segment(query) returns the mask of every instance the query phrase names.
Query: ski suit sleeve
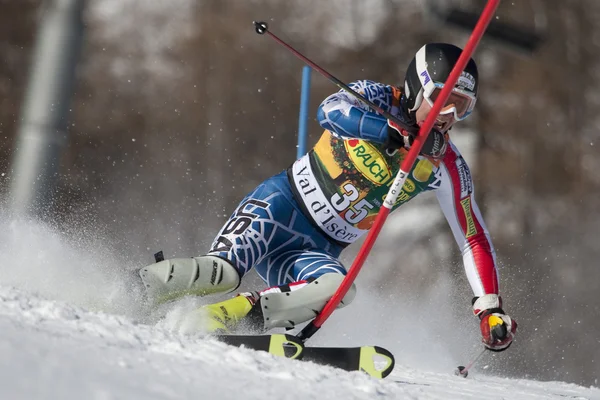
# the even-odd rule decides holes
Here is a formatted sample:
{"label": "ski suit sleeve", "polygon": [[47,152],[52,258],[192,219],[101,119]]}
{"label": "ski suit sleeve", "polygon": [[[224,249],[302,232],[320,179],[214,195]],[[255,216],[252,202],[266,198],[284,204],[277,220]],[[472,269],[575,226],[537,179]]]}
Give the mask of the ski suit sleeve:
{"label": "ski suit sleeve", "polygon": [[475,297],[487,294],[498,294],[499,289],[498,285],[499,277],[497,267],[495,251],[486,226],[474,198],[473,184],[469,168],[455,146],[449,141],[449,146],[440,168],[442,173],[440,186],[436,193],[442,210],[450,226],[456,241],[461,251],[466,274]]}
{"label": "ski suit sleeve", "polygon": [[[344,90],[340,90],[326,98],[318,108],[317,117],[321,126],[336,135],[345,139],[351,139],[356,138],[381,143],[385,143],[388,137],[387,119],[379,114],[373,111],[366,105]],[[384,110],[393,114],[397,110],[392,110],[394,100],[393,88],[370,80],[360,80],[352,83],[348,86]]]}

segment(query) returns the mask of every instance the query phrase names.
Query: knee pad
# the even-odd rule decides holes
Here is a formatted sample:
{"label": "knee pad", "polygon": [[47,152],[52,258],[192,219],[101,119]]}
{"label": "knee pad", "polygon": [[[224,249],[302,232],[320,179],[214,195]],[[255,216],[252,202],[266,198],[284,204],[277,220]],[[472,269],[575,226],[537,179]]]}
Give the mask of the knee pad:
{"label": "knee pad", "polygon": [[139,273],[149,298],[153,303],[158,304],[187,295],[203,296],[214,293],[226,293],[234,290],[240,285],[240,277],[236,268],[227,260],[213,256],[202,256],[190,258],[177,258],[161,261],[141,269]]}
{"label": "knee pad", "polygon": [[[328,273],[309,283],[305,286],[296,290],[283,290],[276,292],[269,293],[269,290],[261,294],[259,305],[262,312],[266,329],[271,329],[277,327],[292,328],[297,325],[315,318],[334,294],[340,285],[345,276],[334,273]],[[356,294],[356,286],[353,284],[338,306],[338,308],[342,308],[351,302],[354,298]]]}

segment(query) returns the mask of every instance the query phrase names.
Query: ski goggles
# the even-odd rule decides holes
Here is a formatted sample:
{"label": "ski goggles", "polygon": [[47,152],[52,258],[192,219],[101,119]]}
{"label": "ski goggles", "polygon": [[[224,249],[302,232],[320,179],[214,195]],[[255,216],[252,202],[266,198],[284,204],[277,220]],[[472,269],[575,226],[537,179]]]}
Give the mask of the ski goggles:
{"label": "ski goggles", "polygon": [[[441,115],[453,113],[455,120],[459,121],[464,119],[470,115],[474,108],[476,101],[475,95],[471,92],[462,89],[454,88],[440,112]],[[434,83],[435,87],[431,94],[428,96],[424,96],[425,99],[431,107],[439,96],[444,86],[444,83]]]}

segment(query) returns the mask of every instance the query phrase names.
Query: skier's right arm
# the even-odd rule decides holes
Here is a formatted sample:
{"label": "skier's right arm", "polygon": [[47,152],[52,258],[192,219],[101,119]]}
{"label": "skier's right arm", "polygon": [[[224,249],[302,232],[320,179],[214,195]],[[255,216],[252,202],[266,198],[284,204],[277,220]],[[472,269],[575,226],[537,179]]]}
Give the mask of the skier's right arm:
{"label": "skier's right arm", "polygon": [[[340,91],[329,96],[322,102],[318,109],[317,116],[320,125],[334,134],[345,139],[362,139],[384,144],[388,139],[388,126],[387,119],[381,115],[373,111],[366,105],[344,90]],[[368,80],[353,81],[349,86],[357,92],[386,111],[391,112],[394,95],[392,87]]]}
{"label": "skier's right arm", "polygon": [[[409,133],[392,121],[372,110],[368,106],[346,91],[342,90],[326,98],[319,107],[317,117],[321,126],[336,135],[345,139],[358,139],[367,140],[385,145],[389,148],[410,148],[414,139],[414,134]],[[368,100],[388,112],[401,118],[399,106],[399,93],[398,89],[369,80],[353,81],[349,86]],[[440,131],[432,130],[421,150],[421,154],[434,158],[442,158],[446,148],[446,139]]]}

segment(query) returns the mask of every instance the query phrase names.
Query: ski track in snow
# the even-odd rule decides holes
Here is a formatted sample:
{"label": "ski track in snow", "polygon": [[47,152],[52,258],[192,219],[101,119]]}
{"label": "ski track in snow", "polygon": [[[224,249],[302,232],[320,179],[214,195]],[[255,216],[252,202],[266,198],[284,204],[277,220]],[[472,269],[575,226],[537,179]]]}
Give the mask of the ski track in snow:
{"label": "ski track in snow", "polygon": [[181,335],[160,327],[138,324],[126,317],[91,311],[62,302],[46,299],[14,287],[0,286],[0,349],[2,356],[2,372],[0,376],[0,398],[5,399],[220,399],[305,399],[309,398],[330,399],[600,399],[600,389],[557,382],[541,382],[480,376],[475,370],[467,380],[452,375],[415,370],[399,364],[386,380],[376,380],[358,372],[351,373],[314,364],[277,358],[265,353],[231,347],[213,340]]}

